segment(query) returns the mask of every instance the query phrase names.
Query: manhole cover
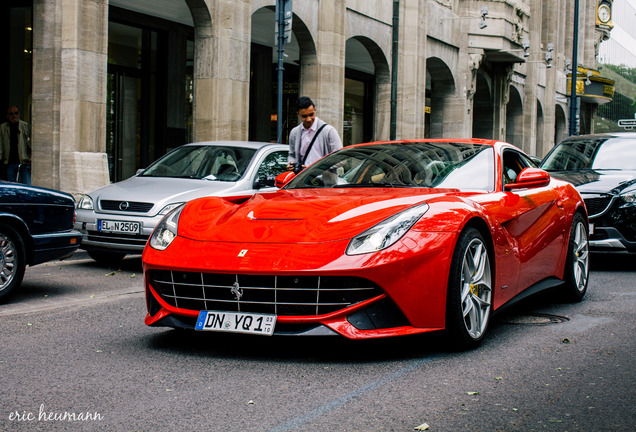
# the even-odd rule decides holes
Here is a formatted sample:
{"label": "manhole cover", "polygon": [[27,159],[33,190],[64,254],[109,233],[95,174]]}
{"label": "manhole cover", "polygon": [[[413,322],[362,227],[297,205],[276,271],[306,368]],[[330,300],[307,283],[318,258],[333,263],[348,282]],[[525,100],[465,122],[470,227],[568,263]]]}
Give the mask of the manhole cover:
{"label": "manhole cover", "polygon": [[550,314],[533,314],[514,316],[509,317],[502,322],[509,324],[526,325],[543,325],[556,324],[565,322],[569,321],[569,318]]}

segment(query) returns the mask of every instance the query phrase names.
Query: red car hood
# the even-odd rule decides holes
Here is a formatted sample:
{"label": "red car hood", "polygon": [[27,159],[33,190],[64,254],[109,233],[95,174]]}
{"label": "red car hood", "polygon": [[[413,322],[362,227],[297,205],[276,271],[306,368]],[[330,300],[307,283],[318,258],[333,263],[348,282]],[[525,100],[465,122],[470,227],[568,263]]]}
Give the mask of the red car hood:
{"label": "red car hood", "polygon": [[211,197],[194,200],[185,207],[180,218],[178,232],[180,236],[195,240],[208,241],[258,243],[309,243],[330,242],[349,239],[390,216],[412,206],[442,195],[439,190],[404,188],[378,191],[378,189],[334,189],[282,190],[267,194],[257,194],[243,204],[236,204],[223,198]]}

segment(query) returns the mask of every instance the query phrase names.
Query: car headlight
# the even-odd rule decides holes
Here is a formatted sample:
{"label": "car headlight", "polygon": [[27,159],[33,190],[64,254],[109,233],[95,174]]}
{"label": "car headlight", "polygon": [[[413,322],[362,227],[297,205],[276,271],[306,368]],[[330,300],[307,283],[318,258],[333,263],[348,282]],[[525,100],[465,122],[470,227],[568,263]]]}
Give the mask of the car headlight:
{"label": "car headlight", "polygon": [[633,204],[636,203],[636,191],[633,191],[622,195],[623,200],[627,203],[629,204]]}
{"label": "car headlight", "polygon": [[161,220],[153,232],[149,240],[149,245],[153,248],[161,251],[166,249],[172,242],[177,235],[177,231],[180,214],[186,204],[184,203],[176,208]]}
{"label": "car headlight", "polygon": [[93,210],[94,208],[94,204],[93,200],[90,196],[86,195],[83,195],[80,200],[77,206],[77,208],[85,210]]}
{"label": "car headlight", "polygon": [[346,255],[355,255],[375,252],[387,248],[396,242],[425,214],[429,207],[427,204],[422,204],[403,211],[386,219],[360,234],[352,239],[349,244],[346,251]]}
{"label": "car headlight", "polygon": [[159,215],[165,215],[169,213],[176,208],[184,204],[183,202],[178,202],[180,203],[176,203],[170,204],[164,207],[158,214]]}

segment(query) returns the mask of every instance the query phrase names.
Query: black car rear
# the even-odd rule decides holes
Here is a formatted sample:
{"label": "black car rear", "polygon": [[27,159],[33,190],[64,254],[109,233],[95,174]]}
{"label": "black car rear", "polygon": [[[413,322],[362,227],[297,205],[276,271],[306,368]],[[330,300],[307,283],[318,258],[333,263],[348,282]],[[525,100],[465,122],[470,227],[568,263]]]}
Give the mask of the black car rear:
{"label": "black car rear", "polygon": [[55,190],[2,181],[0,185],[0,301],[5,300],[20,286],[26,266],[62,258],[71,254],[80,246],[82,235],[73,229],[75,214],[75,201],[71,195]]}

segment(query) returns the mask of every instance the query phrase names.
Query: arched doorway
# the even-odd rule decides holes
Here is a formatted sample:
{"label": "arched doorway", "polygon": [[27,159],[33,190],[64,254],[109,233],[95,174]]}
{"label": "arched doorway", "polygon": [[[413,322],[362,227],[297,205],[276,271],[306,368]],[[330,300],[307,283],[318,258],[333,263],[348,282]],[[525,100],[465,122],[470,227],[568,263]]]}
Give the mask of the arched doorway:
{"label": "arched doorway", "polygon": [[[146,3],[131,4],[118,0],[110,2],[108,18],[108,55],[106,103],[106,149],[110,181],[119,181],[134,175],[139,168],[143,168],[167,152],[191,140],[192,130],[194,59],[194,30],[188,6],[184,0],[171,1],[171,15],[166,16],[156,12]],[[176,22],[167,18],[181,19]]]}
{"label": "arched doorway", "polygon": [[510,86],[509,92],[509,100],[506,109],[506,141],[522,149],[523,141],[523,107],[520,93],[514,86]]}
{"label": "arched doorway", "polygon": [[[256,141],[277,141],[278,51],[273,30],[275,27],[275,10],[273,6],[266,6],[253,13],[251,26],[250,91],[249,139]],[[304,40],[307,33],[306,28],[300,19],[294,14],[293,21],[293,32],[290,43],[284,45],[283,98],[283,105],[282,109],[283,117],[283,142],[287,142],[287,138],[292,128],[299,123],[296,114],[295,103],[299,96],[300,89],[301,49],[302,42],[298,39]]]}
{"label": "arched doorway", "polygon": [[343,122],[343,129],[342,138],[344,146],[373,140],[375,136],[375,130],[377,107],[377,99],[378,87],[388,85],[389,75],[387,61],[377,44],[369,38],[361,36],[357,36],[347,40],[345,56],[345,76]]}
{"label": "arched doorway", "polygon": [[565,111],[562,106],[557,104],[555,107],[555,124],[554,145],[558,144],[560,141],[567,137],[567,123]]}
{"label": "arched doorway", "polygon": [[425,131],[425,136],[432,138],[443,138],[445,133],[444,121],[445,117],[444,113],[446,105],[450,99],[455,93],[455,83],[450,69],[444,61],[436,57],[427,58],[426,69],[426,107],[425,114],[426,118]]}
{"label": "arched doorway", "polygon": [[475,92],[473,102],[473,121],[472,136],[478,138],[493,139],[493,127],[494,121],[493,116],[492,87],[492,83],[489,77],[480,71],[476,77]]}
{"label": "arched doorway", "polygon": [[537,99],[537,107],[536,130],[536,140],[534,149],[531,150],[531,154],[535,155],[540,157],[542,152],[543,146],[544,120],[543,113],[543,109],[540,101]]}
{"label": "arched doorway", "polygon": [[7,108],[11,105],[15,105],[20,110],[20,120],[31,123],[32,71],[33,33],[33,0],[19,0],[18,1],[4,2],[0,7],[0,17],[2,39],[4,47],[2,51],[5,67],[0,68],[0,82],[4,84],[0,85],[0,124],[6,121],[5,115]]}

